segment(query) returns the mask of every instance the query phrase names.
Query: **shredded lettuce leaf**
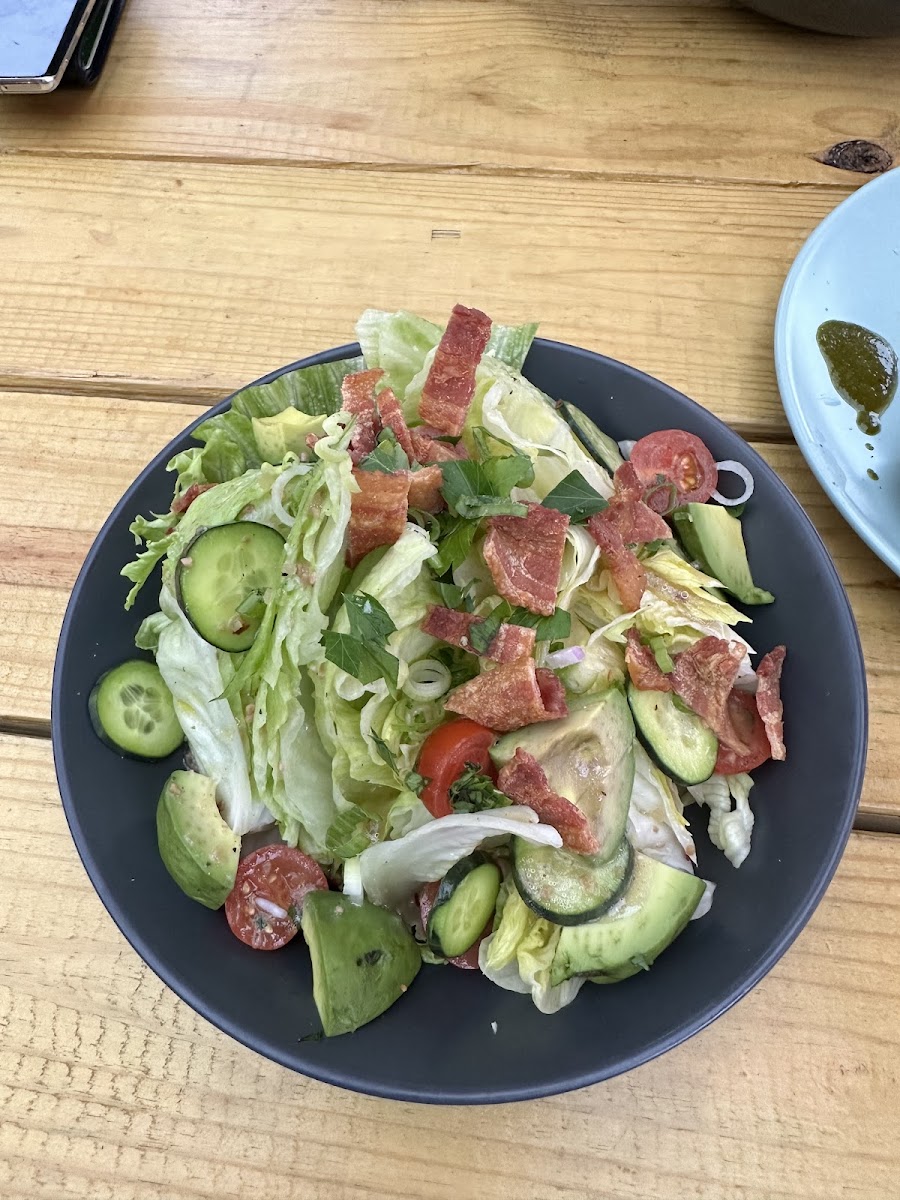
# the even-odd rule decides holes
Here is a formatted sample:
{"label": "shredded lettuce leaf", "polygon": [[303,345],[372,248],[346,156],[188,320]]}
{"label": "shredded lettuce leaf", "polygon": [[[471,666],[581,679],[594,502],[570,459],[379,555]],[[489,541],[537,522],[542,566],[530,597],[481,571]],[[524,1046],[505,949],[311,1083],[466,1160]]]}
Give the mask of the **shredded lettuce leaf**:
{"label": "shredded lettuce leaf", "polygon": [[[387,798],[384,789],[403,790],[405,772],[412,769],[420,742],[443,717],[442,709],[413,713],[401,694],[411,663],[427,655],[437,642],[419,628],[430,604],[438,603],[438,592],[425,565],[435,555],[435,548],[420,526],[409,523],[400,539],[382,555],[373,557],[370,569],[351,581],[360,591],[374,598],[387,612],[397,629],[387,639],[386,650],[399,661],[397,688],[393,688],[383,677],[364,684],[332,662],[322,661],[315,670],[317,724],[324,746],[333,757],[333,782],[335,794],[360,804],[374,784],[373,800],[382,805]],[[344,606],[331,623],[333,632],[348,633],[351,625]],[[376,742],[376,735],[398,759],[398,771],[385,762]]]}
{"label": "shredded lettuce leaf", "polygon": [[270,417],[288,407],[292,407],[309,416],[330,416],[341,408],[341,385],[345,376],[363,370],[364,364],[360,356],[326,363],[302,367],[283,373],[270,382],[244,388],[233,397],[232,410],[247,418]]}
{"label": "shredded lettuce leaf", "polygon": [[754,782],[748,773],[731,776],[713,776],[702,784],[690,786],[686,789],[696,801],[709,809],[709,823],[708,827],[710,839],[726,856],[735,868],[739,868],[749,854],[754,820],[754,816],[749,804],[749,794]]}
{"label": "shredded lettuce leaf", "polygon": [[272,417],[290,406],[311,418],[334,415],[341,407],[341,382],[346,375],[362,369],[362,358],[351,358],[287,371],[270,382],[244,388],[234,396],[230,409],[207,420],[198,427],[193,436],[204,445],[201,455],[204,481],[220,483],[259,465],[263,461],[254,431],[253,419]]}
{"label": "shredded lettuce leaf", "polygon": [[[338,810],[332,786],[331,758],[317,734],[314,682],[305,669],[321,662],[321,640],[343,568],[343,550],[350,513],[351,462],[345,447],[342,453],[322,459],[317,467],[299,480],[304,490],[286,544],[282,581],[267,610],[267,620],[238,670],[238,676],[255,660],[259,674],[254,682],[247,681],[243,690],[254,696],[253,740],[255,777],[261,792],[268,800],[285,840],[324,855],[328,829]],[[344,431],[334,416],[325,421],[326,436],[340,444]]]}
{"label": "shredded lettuce leaf", "polygon": [[502,888],[493,932],[482,942],[479,951],[479,967],[488,979],[504,989],[530,995],[535,1006],[543,1013],[553,1014],[574,1000],[584,982],[584,978],[575,978],[551,987],[549,980],[550,969],[561,931],[560,927],[538,917],[525,905],[511,881],[506,881]]}
{"label": "shredded lettuce leaf", "polygon": [[373,902],[394,908],[408,901],[421,884],[441,879],[449,869],[488,839],[515,835],[533,843],[559,847],[562,843],[559,833],[554,828],[540,823],[532,810],[523,806],[513,806],[507,809],[452,815],[422,825],[396,840],[373,845],[359,856],[365,892]]}
{"label": "shredded lettuce leaf", "polygon": [[691,873],[697,861],[696,851],[683,810],[683,803],[672,781],[653,764],[643,747],[635,740],[635,776],[628,821],[628,838],[634,848],[670,866]]}
{"label": "shredded lettuce leaf", "polygon": [[559,674],[567,690],[578,695],[585,695],[604,691],[609,687],[623,682],[625,677],[625,662],[624,647],[620,644],[607,640],[599,630],[588,634],[587,628],[580,622],[573,618],[572,635],[564,645],[583,645],[586,654],[582,661],[565,668]]}
{"label": "shredded lettuce leaf", "polygon": [[478,405],[478,392],[468,415],[463,437],[467,442],[473,428],[481,424],[491,433],[532,458],[535,474],[533,489],[537,498],[542,499],[573,470],[577,470],[601,497],[608,499],[614,489],[610,476],[582,447],[548,397],[520,375],[494,360],[485,360],[478,366],[479,377],[492,382]]}
{"label": "shredded lettuce leaf", "polygon": [[228,701],[222,698],[231,668],[229,656],[218,651],[195,632],[177,603],[170,588],[164,585],[160,599],[162,613],[154,619],[157,665],[172,694],[176,714],[187,738],[199,771],[213,780],[223,817],[231,829],[240,835],[266,827],[273,821],[264,801],[253,786],[249,764],[249,734],[243,714],[235,713]]}
{"label": "shredded lettuce leaf", "polygon": [[385,838],[391,840],[401,838],[435,819],[415,793],[410,791],[403,791],[394,800],[387,812],[385,820]]}
{"label": "shredded lettuce leaf", "polygon": [[570,525],[566,532],[566,537],[558,588],[557,606],[566,609],[570,608],[577,592],[590,580],[596,571],[600,556],[599,547],[592,535],[580,525]]}

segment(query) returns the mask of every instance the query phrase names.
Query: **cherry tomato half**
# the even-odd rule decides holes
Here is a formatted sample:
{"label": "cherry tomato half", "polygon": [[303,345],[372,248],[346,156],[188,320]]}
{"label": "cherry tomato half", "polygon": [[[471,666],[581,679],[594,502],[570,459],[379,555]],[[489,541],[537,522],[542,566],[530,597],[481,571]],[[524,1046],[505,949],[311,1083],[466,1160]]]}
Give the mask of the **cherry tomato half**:
{"label": "cherry tomato half", "polygon": [[327,880],[317,862],[299,850],[285,845],[266,845],[248,855],[239,863],[234,887],[225,902],[225,912],[231,931],[245,944],[259,950],[275,950],[287,944],[298,931],[303,898],[310,890],[328,890]]}
{"label": "cherry tomato half", "polygon": [[421,799],[433,817],[447,816],[453,812],[449,797],[449,787],[464,771],[468,762],[475,765],[492,779],[496,780],[496,773],[488,752],[498,736],[492,730],[467,718],[460,718],[441,725],[425,740],[419,757],[417,771],[430,782],[422,790]]}
{"label": "cherry tomato half", "polygon": [[748,747],[747,753],[742,755],[720,744],[714,774],[729,775],[752,771],[771,757],[771,751],[763,722],[758,712],[755,697],[750,693],[734,688],[728,698],[728,712],[735,730]]}
{"label": "cherry tomato half", "polygon": [[629,460],[645,488],[654,488],[660,476],[674,484],[677,491],[677,503],[681,505],[694,502],[701,503],[708,500],[717,486],[718,474],[714,459],[701,439],[683,430],[663,430],[648,435],[636,442]]}
{"label": "cherry tomato half", "polygon": [[[491,917],[475,943],[462,955],[447,960],[450,964],[462,969],[472,970],[478,969],[479,963],[478,959],[480,944],[491,931],[493,926],[493,917]],[[427,927],[428,918],[435,901],[440,885],[439,881],[423,885],[419,893],[418,898],[423,929]]]}

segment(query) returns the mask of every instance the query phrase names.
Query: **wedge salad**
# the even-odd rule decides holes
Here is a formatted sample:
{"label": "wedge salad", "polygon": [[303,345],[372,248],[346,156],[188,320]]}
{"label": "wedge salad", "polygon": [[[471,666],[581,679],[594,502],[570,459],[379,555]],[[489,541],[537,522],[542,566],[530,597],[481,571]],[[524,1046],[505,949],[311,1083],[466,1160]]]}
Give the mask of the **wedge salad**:
{"label": "wedge salad", "polygon": [[[122,572],[132,584],[126,608],[161,567],[159,610],[139,625],[136,656],[98,679],[89,703],[93,726],[113,751],[153,761],[184,751],[157,804],[159,853],[175,885],[225,918],[236,937],[254,950],[278,950],[302,932],[311,956],[314,996],[326,1035],[346,1033],[375,1018],[406,992],[423,962],[476,970],[550,1014],[572,1001],[585,981],[613,984],[646,969],[714,899],[698,868],[685,806],[704,807],[711,840],[738,868],[751,850],[753,769],[785,755],[780,688],[784,646],[757,655],[743,635],[750,607],[774,600],[751,577],[737,504],[750,501],[754,481],[741,463],[715,461],[702,441],[685,430],[665,430],[619,445],[563,398],[550,400],[521,374],[536,326],[499,326],[478,310],[456,305],[445,329],[406,312],[366,311],[356,327],[362,356],[298,369],[246,390],[193,433],[198,444],[170,460],[175,486],[169,512],[133,521],[139,554]],[[744,494],[731,500],[717,490],[725,471],[740,478]]]}

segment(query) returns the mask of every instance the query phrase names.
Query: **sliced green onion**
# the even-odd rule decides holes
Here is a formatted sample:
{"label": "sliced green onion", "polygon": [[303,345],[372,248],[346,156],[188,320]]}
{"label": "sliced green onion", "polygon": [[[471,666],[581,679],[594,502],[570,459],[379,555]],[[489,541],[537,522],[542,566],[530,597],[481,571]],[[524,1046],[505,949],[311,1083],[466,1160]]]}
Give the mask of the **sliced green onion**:
{"label": "sliced green onion", "polygon": [[444,695],[449,690],[451,683],[451,675],[449,669],[436,659],[428,658],[416,661],[410,665],[408,675],[402,689],[411,699],[419,701],[433,701]]}
{"label": "sliced green onion", "polygon": [[361,869],[358,856],[344,862],[343,879],[343,891],[353,905],[360,906],[364,901],[364,894]]}
{"label": "sliced green onion", "polygon": [[[642,498],[644,503],[660,515],[666,516],[673,511],[677,503],[678,494],[676,486],[671,481],[662,481],[647,489]],[[665,502],[663,507],[659,507],[654,502],[658,496],[663,497]]]}

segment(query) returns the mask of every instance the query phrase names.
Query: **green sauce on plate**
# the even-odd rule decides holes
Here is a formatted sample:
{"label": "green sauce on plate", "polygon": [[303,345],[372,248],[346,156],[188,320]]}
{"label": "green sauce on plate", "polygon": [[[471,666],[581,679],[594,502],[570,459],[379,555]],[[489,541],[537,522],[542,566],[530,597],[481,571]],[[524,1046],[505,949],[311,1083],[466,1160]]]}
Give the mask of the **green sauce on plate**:
{"label": "green sauce on plate", "polygon": [[839,395],[857,411],[857,425],[865,434],[874,435],[881,430],[881,418],[896,393],[898,384],[898,354],[883,337],[857,324],[830,319],[819,326],[816,335],[817,344],[827,364],[832,382]]}

